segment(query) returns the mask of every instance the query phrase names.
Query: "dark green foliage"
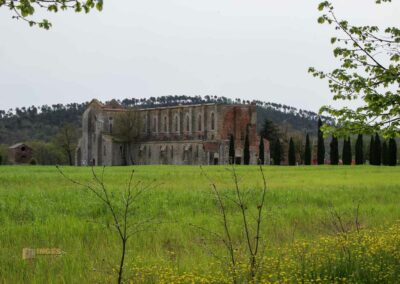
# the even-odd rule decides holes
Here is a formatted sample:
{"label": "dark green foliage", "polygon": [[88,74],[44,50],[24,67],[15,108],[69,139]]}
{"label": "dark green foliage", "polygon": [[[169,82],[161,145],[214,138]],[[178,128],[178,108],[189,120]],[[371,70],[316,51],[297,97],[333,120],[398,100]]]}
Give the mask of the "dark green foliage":
{"label": "dark green foliage", "polygon": [[243,153],[243,161],[244,165],[249,165],[250,161],[250,156],[249,141],[249,137],[248,132],[247,130],[246,134]]}
{"label": "dark green foliage", "polygon": [[325,156],[325,148],[323,134],[321,129],[322,125],[322,122],[320,117],[318,120],[318,135],[317,154],[317,161],[318,165],[322,165],[324,164]]}
{"label": "dark green foliage", "polygon": [[376,132],[374,143],[374,153],[375,165],[381,165],[381,146],[382,148],[381,143],[379,135]]}
{"label": "dark green foliage", "polygon": [[397,145],[395,139],[391,138],[389,141],[388,152],[388,164],[391,166],[396,166],[397,162]]}
{"label": "dark green foliage", "polygon": [[7,164],[8,162],[8,145],[2,144],[0,144],[0,156],[1,158],[0,165],[3,164]]}
{"label": "dark green foliage", "polygon": [[[318,116],[317,114],[306,110],[299,110],[292,107],[279,104],[271,103],[264,103],[257,101],[254,102],[257,104],[257,130],[260,135],[263,135],[265,125],[265,121],[268,120],[276,125],[279,131],[282,126],[287,127],[290,129],[301,132],[305,132],[309,133],[311,137],[313,136],[317,137],[317,128],[314,126],[317,124]],[[333,123],[331,119],[322,115],[321,117],[324,121],[330,124]],[[264,136],[267,140],[271,141],[275,141],[277,136],[271,139]],[[282,139],[282,133],[278,136]],[[269,135],[273,137],[275,135]]]}
{"label": "dark green foliage", "polygon": [[260,136],[269,141],[270,141],[270,155],[273,156],[275,155],[276,141],[280,139],[281,138],[281,134],[278,125],[272,121],[268,119],[265,119],[260,134]]}
{"label": "dark green foliage", "polygon": [[31,165],[37,165],[37,163],[36,159],[32,158],[29,163]]}
{"label": "dark green foliage", "polygon": [[235,162],[235,153],[234,136],[232,135],[230,135],[229,148],[229,164],[234,164]]}
{"label": "dark green foliage", "polygon": [[68,160],[69,165],[73,166],[74,162],[74,157],[75,149],[76,149],[79,137],[79,134],[76,128],[73,124],[65,124],[56,135],[53,140],[53,143],[58,147],[63,150]]}
{"label": "dark green foliage", "polygon": [[376,164],[375,153],[375,142],[374,137],[372,134],[371,137],[369,149],[369,163],[370,165],[374,165]]}
{"label": "dark green foliage", "polygon": [[295,150],[295,146],[292,138],[290,138],[289,147],[288,155],[288,159],[289,165],[294,166],[292,165],[296,165],[296,159]]}
{"label": "dark green foliage", "polygon": [[269,119],[265,119],[260,134],[262,137],[270,141],[275,141],[281,137],[281,134],[278,125]]}
{"label": "dark green foliage", "polygon": [[342,160],[344,165],[351,165],[352,160],[352,156],[351,145],[350,137],[346,138],[348,139],[344,139],[343,147]]}
{"label": "dark green foliage", "polygon": [[351,144],[351,140],[349,136],[348,139],[348,146],[347,144],[348,150],[348,158],[350,163],[349,164],[353,163],[352,162],[353,154]]}
{"label": "dark green foliage", "polygon": [[311,147],[309,138],[309,134],[307,134],[306,137],[305,149],[304,154],[304,164],[307,165],[311,165]]}
{"label": "dark green foliage", "polygon": [[33,159],[40,165],[47,165],[64,164],[68,164],[68,159],[64,153],[62,149],[59,148],[59,147],[52,143],[47,143],[40,141],[32,141],[28,144],[34,149],[33,154]]}
{"label": "dark green foliage", "polygon": [[331,165],[338,165],[339,162],[338,141],[337,137],[333,136],[332,137],[330,144],[330,161]]}
{"label": "dark green foliage", "polygon": [[282,149],[280,140],[278,138],[275,143],[275,150],[273,156],[274,165],[280,165],[282,160]]}
{"label": "dark green foliage", "polygon": [[359,134],[357,138],[356,144],[355,155],[355,161],[356,165],[360,165],[364,164],[363,145],[363,135],[361,134]]}
{"label": "dark green foliage", "polygon": [[384,142],[383,140],[382,147],[382,153],[381,153],[382,155],[381,160],[383,165],[388,165],[388,153],[389,155],[387,145],[386,139]]}
{"label": "dark green foliage", "polygon": [[78,104],[74,103],[67,105],[57,104],[50,106],[45,105],[40,107],[31,106],[27,108],[23,107],[7,112],[0,110],[0,144],[4,143],[10,145],[23,141],[38,140],[47,142],[52,140],[55,136],[59,132],[63,125],[70,124],[78,130],[81,128],[82,119],[82,115],[87,106],[87,103]]}
{"label": "dark green foliage", "polygon": [[265,160],[264,145],[264,141],[263,137],[260,137],[259,150],[259,162],[262,166],[264,164]]}

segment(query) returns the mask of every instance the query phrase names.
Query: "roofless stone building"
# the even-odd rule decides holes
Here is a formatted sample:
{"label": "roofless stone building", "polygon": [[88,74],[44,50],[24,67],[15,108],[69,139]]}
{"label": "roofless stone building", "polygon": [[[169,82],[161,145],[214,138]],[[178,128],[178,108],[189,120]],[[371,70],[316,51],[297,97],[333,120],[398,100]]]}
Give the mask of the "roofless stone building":
{"label": "roofless stone building", "polygon": [[[138,164],[142,165],[157,164],[195,165],[220,164],[229,164],[229,139],[232,134],[235,142],[235,157],[236,163],[243,163],[243,150],[246,132],[249,136],[250,148],[250,164],[257,164],[260,138],[257,133],[257,110],[255,105],[237,105],[215,104],[183,105],[168,107],[145,108],[137,110],[140,118],[139,133],[134,141],[124,141],[115,133],[118,116],[129,111],[114,100],[107,104],[103,104],[94,99],[83,114],[82,125],[82,135],[76,151],[76,165],[117,165]],[[266,163],[269,163],[269,141],[264,141]]]}
{"label": "roofless stone building", "polygon": [[8,148],[8,161],[12,164],[19,164],[28,163],[31,161],[33,153],[33,149],[27,145],[23,143],[18,143],[14,145],[13,145]]}

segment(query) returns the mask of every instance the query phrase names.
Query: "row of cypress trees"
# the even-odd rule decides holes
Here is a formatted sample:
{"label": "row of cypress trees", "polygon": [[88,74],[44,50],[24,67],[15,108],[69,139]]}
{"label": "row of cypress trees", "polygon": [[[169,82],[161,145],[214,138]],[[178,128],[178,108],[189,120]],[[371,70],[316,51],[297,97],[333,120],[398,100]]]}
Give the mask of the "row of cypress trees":
{"label": "row of cypress trees", "polygon": [[[371,136],[369,151],[369,164],[374,165],[384,165],[395,166],[397,163],[397,145],[395,139],[392,138],[381,143],[380,137],[377,133]],[[318,120],[318,135],[317,164],[324,164],[325,152],[324,140],[321,129],[322,123],[321,119]],[[365,163],[363,139],[363,135],[359,134],[356,141],[355,148],[355,164],[360,165]],[[351,165],[352,161],[352,153],[350,137],[344,138],[342,157],[343,165]],[[332,165],[337,165],[339,161],[338,139],[333,136],[330,143],[330,160]]]}
{"label": "row of cypress trees", "polygon": [[[369,150],[369,164],[374,165],[386,165],[395,166],[397,162],[397,145],[395,139],[392,138],[387,141],[381,143],[379,135],[375,133],[375,138],[372,134]],[[355,163],[358,165],[364,164],[365,160],[363,150],[363,135],[359,133],[355,146]],[[344,165],[351,165],[352,161],[352,153],[350,137],[344,139],[342,156],[342,160]],[[336,137],[332,137],[330,144],[330,156],[331,164],[337,165],[339,160],[338,145],[338,141]]]}
{"label": "row of cypress trees", "polygon": [[[352,153],[350,137],[344,139],[343,143],[342,156],[342,161],[344,165],[351,165],[352,161]],[[333,165],[338,165],[339,163],[339,151],[338,140],[337,138],[333,136],[330,143],[330,163]],[[361,154],[362,152],[362,147],[361,149]],[[358,152],[359,154],[359,151],[355,151]],[[360,159],[363,160],[363,158]],[[356,155],[357,157],[357,152]]]}
{"label": "row of cypress trees", "polygon": [[[250,149],[249,136],[247,131],[246,133],[243,151],[243,164],[245,165],[249,165],[250,163]],[[230,135],[229,148],[229,163],[232,164],[236,163],[235,158],[235,148],[234,139],[233,135]],[[259,156],[258,156],[260,164],[264,164],[265,162],[264,140],[262,136],[261,135],[259,145]],[[275,153],[279,156],[277,160],[281,161],[281,148],[280,143],[281,142],[277,141],[276,149]]]}
{"label": "row of cypress trees", "polygon": [[[370,149],[369,158],[370,156],[369,163],[372,165],[384,165],[395,166],[397,163],[397,145],[395,139],[392,138],[382,143],[380,141],[380,136],[377,134],[371,137]],[[342,159],[343,165],[352,165],[352,150],[350,137],[348,137],[343,140]],[[330,144],[330,164],[335,165],[339,165],[339,145],[337,137],[332,136]],[[358,165],[364,164],[365,160],[363,150],[363,135],[359,134],[355,146],[355,163]],[[306,136],[306,141],[304,151],[304,165],[311,165],[311,147],[308,133]],[[296,165],[295,148],[294,143],[292,138],[290,138],[288,154],[288,165]],[[324,164],[325,152],[324,145],[323,148],[318,148],[318,152],[317,155],[322,155],[317,158],[318,164]],[[323,145],[322,143],[317,145]]]}
{"label": "row of cypress trees", "polygon": [[369,148],[370,154],[370,164],[373,165],[392,165],[390,166],[396,165],[397,153],[397,147],[395,139],[392,138],[387,141],[383,141],[381,144],[380,138],[378,134],[376,134],[375,137],[371,135],[370,150]]}
{"label": "row of cypress trees", "polygon": [[[375,136],[371,136],[371,140],[369,150],[369,163],[372,165],[386,165],[395,166],[397,163],[397,147],[395,139],[392,138],[381,143],[379,135],[375,133]],[[318,125],[317,163],[321,165],[325,163],[325,145],[322,131],[321,130],[322,122],[319,118]],[[356,141],[355,148],[355,164],[360,165],[365,163],[363,139],[363,135],[359,134]],[[346,137],[343,142],[342,157],[342,161],[344,165],[352,165],[352,150],[350,137]],[[339,152],[338,139],[333,135],[330,144],[330,163],[333,165],[339,165]],[[280,165],[282,158],[282,147],[279,139],[278,138],[274,144],[273,160],[275,165]],[[307,133],[306,138],[304,152],[304,165],[311,165],[311,156],[312,158],[311,145],[309,136]],[[288,153],[288,165],[296,165],[296,154],[294,142],[290,137]],[[243,153],[243,164],[248,165],[250,162],[249,137],[248,132],[246,132]],[[230,136],[229,151],[229,161],[231,164],[236,163],[235,158],[235,148],[233,135]],[[259,143],[259,159],[261,164],[265,164],[264,141],[262,136]]]}

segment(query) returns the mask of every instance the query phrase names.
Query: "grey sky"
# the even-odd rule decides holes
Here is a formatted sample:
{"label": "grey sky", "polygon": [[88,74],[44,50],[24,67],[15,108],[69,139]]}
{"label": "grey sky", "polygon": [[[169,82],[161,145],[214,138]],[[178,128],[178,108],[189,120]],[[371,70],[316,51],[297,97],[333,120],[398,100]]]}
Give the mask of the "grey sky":
{"label": "grey sky", "polygon": [[[13,20],[8,10],[0,9],[0,110],[23,106],[87,101],[93,98],[103,100],[166,95],[215,95],[236,98],[254,99],[282,103],[315,111],[323,104],[330,103],[331,98],[325,82],[313,78],[306,72],[309,65],[328,70],[335,65],[329,40],[333,32],[331,28],[317,24],[316,20],[320,13],[315,9],[319,1],[309,0],[275,1],[261,0],[121,0],[117,1],[105,0],[105,10],[87,15],[70,13],[46,14],[55,26],[49,31],[32,28],[21,22]],[[400,4],[398,0],[388,5],[375,5],[373,0],[335,0],[337,15],[357,24],[400,25]]]}

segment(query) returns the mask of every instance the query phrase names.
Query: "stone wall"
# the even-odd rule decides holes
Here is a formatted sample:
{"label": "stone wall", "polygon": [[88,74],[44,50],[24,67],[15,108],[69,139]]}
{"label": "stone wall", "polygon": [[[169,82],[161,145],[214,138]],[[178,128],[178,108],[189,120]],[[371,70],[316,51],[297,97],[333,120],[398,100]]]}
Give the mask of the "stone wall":
{"label": "stone wall", "polygon": [[[250,146],[250,163],[257,164],[260,139],[256,131],[257,117],[256,107],[252,105],[226,105],[210,104],[140,109],[141,125],[140,136],[136,142],[129,145],[121,142],[113,136],[113,124],[117,115],[125,110],[121,107],[103,105],[94,99],[83,115],[82,127],[83,133],[77,149],[77,165],[114,165],[137,164],[186,164],[190,165],[205,164],[228,164],[229,140],[232,134],[235,140],[236,156],[243,163],[243,150],[246,132],[249,136]],[[265,143],[265,152],[268,159],[268,143]]]}

